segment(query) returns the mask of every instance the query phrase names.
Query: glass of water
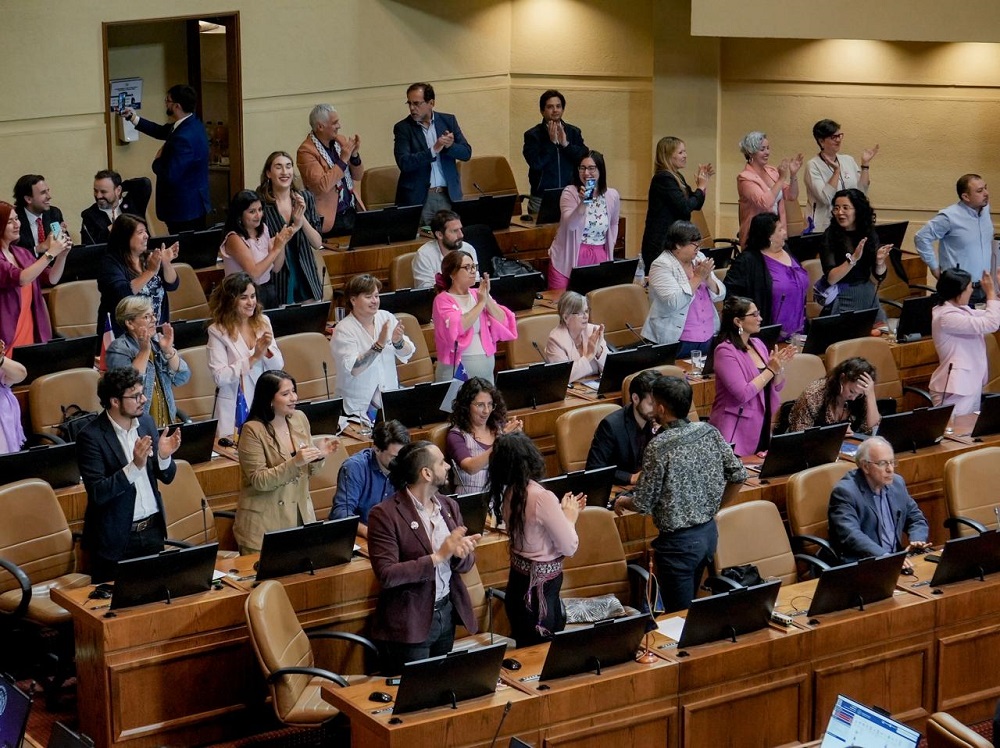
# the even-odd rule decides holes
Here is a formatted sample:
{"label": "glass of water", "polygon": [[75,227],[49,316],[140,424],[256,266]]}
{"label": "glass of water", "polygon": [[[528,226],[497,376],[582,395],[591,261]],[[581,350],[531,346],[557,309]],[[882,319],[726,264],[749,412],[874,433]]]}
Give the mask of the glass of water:
{"label": "glass of water", "polygon": [[691,351],[690,357],[692,366],[692,373],[696,376],[701,377],[705,361],[704,354],[701,350],[696,349],[696,350]]}

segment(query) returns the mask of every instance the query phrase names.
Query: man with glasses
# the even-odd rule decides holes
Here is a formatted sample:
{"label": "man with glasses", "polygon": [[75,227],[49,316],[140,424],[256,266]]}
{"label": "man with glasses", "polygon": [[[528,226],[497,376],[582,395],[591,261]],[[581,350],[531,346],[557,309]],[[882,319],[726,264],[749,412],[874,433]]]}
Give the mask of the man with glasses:
{"label": "man with glasses", "polygon": [[[892,446],[883,437],[873,436],[862,442],[856,454],[857,468],[845,475],[833,489],[828,509],[829,533],[835,551],[846,563],[868,557],[877,557],[902,550],[915,551],[930,547],[928,524],[917,504],[909,494],[904,481],[895,471],[897,463]],[[903,545],[902,537],[905,532],[909,545]],[[912,568],[908,559],[904,564],[904,569]]]}
{"label": "man with glasses", "polygon": [[571,183],[575,167],[589,151],[584,142],[580,128],[565,122],[563,116],[566,103],[564,95],[557,90],[547,90],[540,95],[539,106],[543,121],[524,132],[523,156],[529,167],[528,173],[530,188],[529,212],[537,215],[545,189],[562,189]]}
{"label": "man with glasses", "polygon": [[157,176],[156,191],[156,214],[166,224],[170,233],[205,229],[206,217],[211,207],[208,184],[209,148],[204,125],[195,114],[196,92],[190,85],[176,85],[168,89],[164,102],[168,123],[161,125],[142,118],[130,107],[122,108],[120,115],[131,122],[138,131],[156,139],[165,141],[153,160],[152,169]]}
{"label": "man with glasses", "polygon": [[[451,251],[462,250],[470,255],[472,263],[478,266],[478,258],[475,248],[464,240],[463,228],[460,216],[451,210],[439,210],[431,217],[430,226],[434,239],[427,242],[418,249],[412,267],[415,288],[430,288],[434,286],[436,276],[441,270],[442,258]],[[476,272],[476,282],[481,278]]]}
{"label": "man with glasses", "polygon": [[166,528],[162,500],[156,481],[173,482],[176,470],[172,455],[180,447],[181,433],[179,429],[160,437],[150,416],[145,412],[146,402],[141,375],[132,367],[110,369],[99,381],[97,392],[104,411],[81,432],[77,441],[77,456],[87,496],[82,543],[90,555],[90,571],[95,584],[113,579],[118,561],[157,553],[163,550]]}
{"label": "man with glasses", "polygon": [[401,173],[397,185],[395,203],[399,206],[422,205],[421,225],[426,225],[437,211],[451,209],[451,201],[462,200],[462,192],[456,161],[468,161],[472,154],[472,148],[465,138],[454,115],[436,112],[434,88],[428,82],[413,83],[406,92],[409,115],[394,126],[394,156]]}

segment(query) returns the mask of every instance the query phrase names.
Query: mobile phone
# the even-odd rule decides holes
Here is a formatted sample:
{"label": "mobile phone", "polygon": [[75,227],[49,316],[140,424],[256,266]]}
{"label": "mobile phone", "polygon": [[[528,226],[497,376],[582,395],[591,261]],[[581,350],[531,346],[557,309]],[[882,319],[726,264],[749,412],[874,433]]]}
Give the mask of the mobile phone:
{"label": "mobile phone", "polygon": [[593,197],[596,184],[596,179],[592,178],[588,178],[585,183],[584,202],[589,203],[593,201]]}
{"label": "mobile phone", "polygon": [[51,222],[49,225],[49,234],[58,237],[62,234],[62,228],[61,223],[57,222]]}
{"label": "mobile phone", "polygon": [[118,112],[121,112],[125,108],[126,104],[126,98],[127,94],[124,92],[119,92],[117,99],[118,108]]}

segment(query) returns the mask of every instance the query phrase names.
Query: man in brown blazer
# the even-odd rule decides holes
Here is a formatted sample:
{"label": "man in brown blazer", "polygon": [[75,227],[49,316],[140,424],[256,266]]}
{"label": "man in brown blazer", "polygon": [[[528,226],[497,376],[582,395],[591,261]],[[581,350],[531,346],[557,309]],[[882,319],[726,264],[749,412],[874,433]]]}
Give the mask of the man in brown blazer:
{"label": "man in brown blazer", "polygon": [[373,631],[382,655],[382,672],[386,675],[399,674],[405,662],[447,654],[454,643],[456,617],[472,634],[478,629],[468,592],[460,575],[473,567],[475,547],[482,535],[467,535],[457,503],[438,491],[447,481],[449,466],[440,449],[429,441],[420,441],[404,446],[390,466],[390,478],[399,489],[396,494],[373,507],[369,513],[368,534],[369,555],[376,576],[382,588],[377,602]]}
{"label": "man in brown blazer", "polygon": [[304,185],[314,196],[317,208],[323,219],[322,234],[323,238],[348,235],[353,229],[357,211],[365,209],[356,192],[365,171],[359,151],[361,138],[356,134],[350,137],[340,134],[341,125],[339,115],[331,104],[318,104],[311,110],[309,118],[311,132],[297,150],[296,163]]}

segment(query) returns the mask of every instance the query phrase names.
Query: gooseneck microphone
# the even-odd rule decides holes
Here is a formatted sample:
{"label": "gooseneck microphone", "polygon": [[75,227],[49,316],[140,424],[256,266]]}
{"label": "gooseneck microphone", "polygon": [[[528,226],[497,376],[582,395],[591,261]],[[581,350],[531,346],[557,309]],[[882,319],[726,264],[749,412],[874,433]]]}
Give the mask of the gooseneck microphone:
{"label": "gooseneck microphone", "polygon": [[741,419],[742,419],[744,410],[744,406],[740,406],[737,414],[729,441],[729,443],[735,447],[735,436]]}
{"label": "gooseneck microphone", "polygon": [[473,182],[473,185],[476,190],[483,196],[487,196],[487,194],[481,187],[477,182]]}
{"label": "gooseneck microphone", "polygon": [[508,701],[505,706],[503,713],[497,727],[496,731],[490,744],[489,748],[493,748],[495,746],[503,724],[512,707],[512,702]]}
{"label": "gooseneck microphone", "polygon": [[454,379],[457,371],[458,359],[457,357],[459,344],[457,338],[454,345],[453,354],[453,362],[452,367],[453,371],[452,375],[452,379]]}
{"label": "gooseneck microphone", "polygon": [[647,344],[648,342],[630,323],[626,321],[625,324],[628,330],[639,340],[641,344]]}
{"label": "gooseneck microphone", "polygon": [[542,348],[538,345],[536,341],[532,340],[531,344],[540,356],[543,362],[547,364],[550,363],[545,354]]}
{"label": "gooseneck microphone", "polygon": [[328,401],[330,398],[330,392],[328,374],[328,366],[326,361],[322,361],[321,363],[324,375],[324,379],[326,392],[326,397]]}

